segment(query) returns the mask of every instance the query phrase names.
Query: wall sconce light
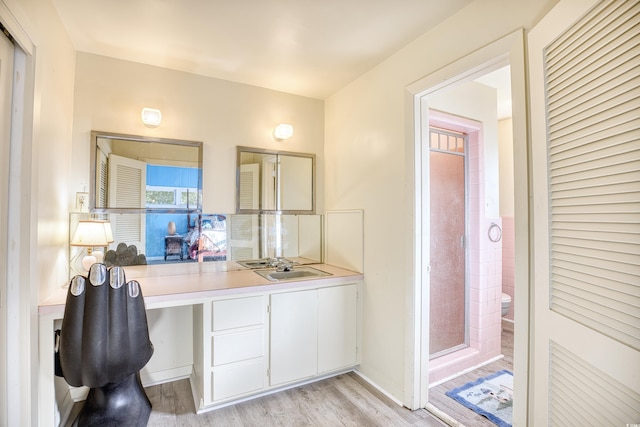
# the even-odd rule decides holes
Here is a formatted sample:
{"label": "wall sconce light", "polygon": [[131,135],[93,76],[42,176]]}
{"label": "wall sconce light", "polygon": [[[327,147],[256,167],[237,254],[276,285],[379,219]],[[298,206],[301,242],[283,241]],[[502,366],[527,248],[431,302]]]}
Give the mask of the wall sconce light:
{"label": "wall sconce light", "polygon": [[273,134],[273,136],[276,141],[283,141],[289,138],[293,135],[293,126],[289,124],[280,124],[274,129]]}
{"label": "wall sconce light", "polygon": [[82,260],[82,266],[87,272],[93,264],[97,262],[102,262],[104,258],[104,253],[100,250],[93,251],[93,248],[98,247],[102,248],[107,246],[114,241],[113,236],[112,229],[109,221],[95,220],[81,220],[78,224],[73,238],[70,243],[71,246],[87,247],[87,254]]}
{"label": "wall sconce light", "polygon": [[141,115],[142,121],[145,126],[152,128],[156,127],[160,125],[162,119],[162,115],[160,110],[151,108],[146,108],[146,107],[142,109]]}

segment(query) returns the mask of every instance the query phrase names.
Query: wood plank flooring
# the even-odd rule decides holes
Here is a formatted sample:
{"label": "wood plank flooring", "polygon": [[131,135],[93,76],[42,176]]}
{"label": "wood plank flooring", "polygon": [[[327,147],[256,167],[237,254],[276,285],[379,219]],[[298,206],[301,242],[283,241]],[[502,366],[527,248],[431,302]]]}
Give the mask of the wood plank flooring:
{"label": "wood plank flooring", "polygon": [[447,391],[464,385],[468,383],[501,370],[506,369],[513,372],[513,324],[507,322],[503,322],[502,341],[502,351],[504,358],[491,363],[469,373],[460,376],[437,386],[430,388],[429,393],[429,400],[435,407],[444,412],[465,426],[474,427],[496,427],[496,425],[484,417],[467,408],[453,399],[445,395]]}
{"label": "wood plank flooring", "polygon": [[[299,427],[304,426],[333,427],[345,426],[364,427],[391,427],[412,426],[441,427],[446,425],[425,410],[412,411],[398,405],[354,373],[348,373],[331,378],[198,415],[196,414],[188,379],[148,387],[146,391],[153,406],[148,427],[199,426],[248,427]],[[493,423],[445,395],[446,391],[502,369],[513,369],[513,326],[507,323],[502,334],[504,358],[469,373],[430,389],[429,394],[431,403],[465,426],[472,427],[496,427]],[[75,404],[72,417],[80,410],[81,404]]]}
{"label": "wood plank flooring", "polygon": [[345,426],[390,427],[415,426],[441,427],[446,425],[424,410],[411,411],[398,405],[353,373],[347,373],[342,375],[212,411],[196,416],[188,379],[151,387],[146,390],[154,408],[149,421],[149,427],[198,426],[251,427],[290,426],[316,426],[320,427]]}

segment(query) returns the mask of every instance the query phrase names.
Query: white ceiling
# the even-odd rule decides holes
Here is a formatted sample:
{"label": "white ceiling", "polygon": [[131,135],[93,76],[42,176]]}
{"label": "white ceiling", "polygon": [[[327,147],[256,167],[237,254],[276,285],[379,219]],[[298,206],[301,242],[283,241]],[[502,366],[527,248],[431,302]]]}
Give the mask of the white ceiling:
{"label": "white ceiling", "polygon": [[473,0],[81,0],[52,0],[77,50],[132,61],[258,86],[323,100],[407,44],[468,4]]}

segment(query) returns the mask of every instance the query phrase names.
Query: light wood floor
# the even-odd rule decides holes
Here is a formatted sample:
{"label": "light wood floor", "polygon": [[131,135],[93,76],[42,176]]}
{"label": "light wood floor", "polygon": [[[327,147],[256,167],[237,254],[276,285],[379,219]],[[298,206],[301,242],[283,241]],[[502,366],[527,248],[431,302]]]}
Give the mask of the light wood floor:
{"label": "light wood floor", "polygon": [[454,379],[429,389],[429,401],[437,408],[441,410],[462,424],[469,427],[495,427],[496,425],[484,417],[467,408],[445,394],[449,390],[462,386],[468,383],[501,370],[506,369],[513,372],[513,324],[508,322],[503,322],[502,341],[502,351],[504,358],[491,363],[469,373],[460,376]]}
{"label": "light wood floor", "polygon": [[[146,392],[153,405],[148,427],[195,426],[254,427],[269,427],[274,426],[291,427],[312,426],[325,427],[354,426],[379,427],[412,426],[441,427],[446,425],[425,410],[411,411],[396,404],[354,373],[349,373],[198,415],[196,414],[188,379],[147,387]],[[496,427],[491,422],[445,395],[447,391],[502,369],[512,370],[513,346],[513,330],[508,323],[502,334],[504,358],[469,373],[430,389],[429,394],[430,402],[464,425],[470,427]],[[72,417],[79,411],[82,404],[75,404]]]}
{"label": "light wood floor", "polygon": [[423,410],[411,411],[398,405],[379,392],[354,373],[348,373],[339,376],[201,414],[196,416],[188,379],[151,387],[146,390],[153,406],[148,426],[222,426],[226,427],[313,426],[323,427],[344,426],[388,427],[401,426],[426,426],[441,427],[446,425]]}

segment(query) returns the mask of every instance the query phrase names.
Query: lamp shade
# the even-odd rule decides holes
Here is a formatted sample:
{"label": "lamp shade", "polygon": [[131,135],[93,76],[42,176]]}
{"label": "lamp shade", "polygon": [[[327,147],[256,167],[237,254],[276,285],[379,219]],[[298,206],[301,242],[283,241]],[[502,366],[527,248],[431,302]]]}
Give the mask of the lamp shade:
{"label": "lamp shade", "polygon": [[103,221],[108,244],[109,243],[113,243],[114,241],[114,239],[111,225],[110,221]]}
{"label": "lamp shade", "polygon": [[[104,221],[86,220],[81,220],[79,222],[73,238],[69,245],[75,246],[90,247],[103,247],[108,245],[109,239],[113,240],[110,224]],[[108,226],[109,232],[106,228],[105,223],[109,224]]]}

